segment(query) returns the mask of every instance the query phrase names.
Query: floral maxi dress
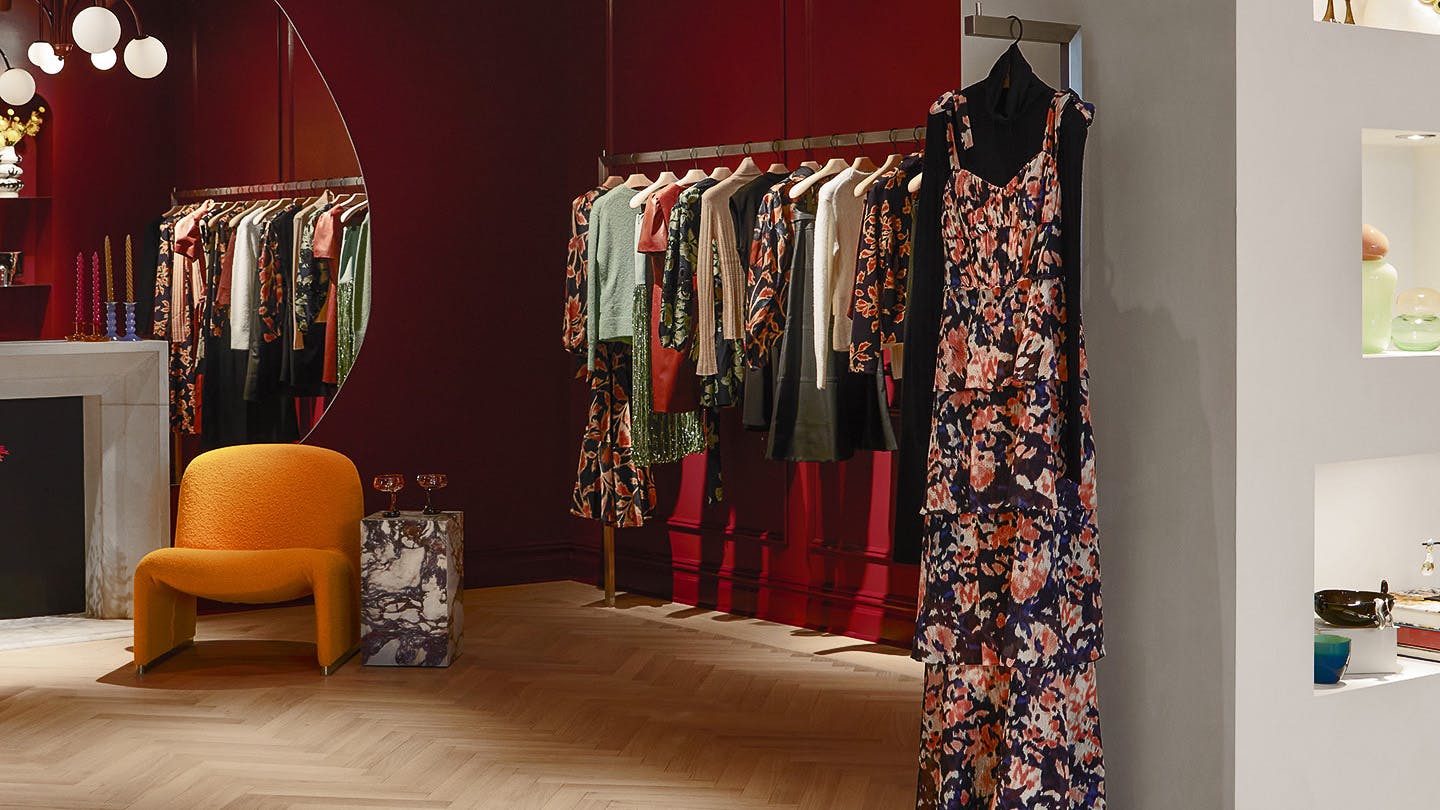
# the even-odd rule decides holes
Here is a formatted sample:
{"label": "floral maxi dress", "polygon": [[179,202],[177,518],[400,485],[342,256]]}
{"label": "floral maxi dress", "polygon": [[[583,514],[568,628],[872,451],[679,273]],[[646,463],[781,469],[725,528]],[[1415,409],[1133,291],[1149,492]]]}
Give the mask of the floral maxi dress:
{"label": "floral maxi dress", "polygon": [[[927,663],[917,805],[926,809],[1091,810],[1104,807],[1104,777],[1094,663],[1103,655],[1093,450],[1081,325],[1068,323],[1060,237],[1059,122],[1072,104],[1088,123],[1092,110],[1071,93],[1057,93],[1048,113],[1043,148],[1008,184],[998,186],[962,168],[959,151],[974,147],[964,95],[945,94],[931,111],[946,116],[950,167],[940,203],[945,275],[928,466],[920,602],[914,655]],[[1070,374],[1079,374],[1079,403],[1068,403],[1065,391]],[[1066,436],[1078,435],[1078,451],[1066,446]],[[1078,368],[1067,368],[1067,355],[1080,357]],[[1069,339],[1080,343],[1078,353],[1067,352]],[[1065,430],[1078,413],[1079,431]]]}

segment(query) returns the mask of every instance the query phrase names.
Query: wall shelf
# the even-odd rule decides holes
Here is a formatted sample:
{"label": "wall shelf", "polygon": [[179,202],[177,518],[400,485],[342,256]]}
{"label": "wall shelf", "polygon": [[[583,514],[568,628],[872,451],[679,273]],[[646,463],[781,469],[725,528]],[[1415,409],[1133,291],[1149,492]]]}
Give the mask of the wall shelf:
{"label": "wall shelf", "polygon": [[1351,0],[1356,23],[1346,27],[1342,22],[1346,14],[1346,0],[1332,0],[1337,22],[1328,22],[1323,20],[1328,0],[1312,0],[1314,19],[1327,25],[1340,25],[1344,27],[1387,30],[1434,35],[1440,34],[1440,13],[1420,0],[1406,0],[1402,3],[1391,0]]}
{"label": "wall shelf", "polygon": [[1403,657],[1400,658],[1400,672],[1389,675],[1365,675],[1345,678],[1337,685],[1314,685],[1313,689],[1315,697],[1323,697],[1358,691],[1372,687],[1389,685],[1414,680],[1440,676],[1440,662]]}

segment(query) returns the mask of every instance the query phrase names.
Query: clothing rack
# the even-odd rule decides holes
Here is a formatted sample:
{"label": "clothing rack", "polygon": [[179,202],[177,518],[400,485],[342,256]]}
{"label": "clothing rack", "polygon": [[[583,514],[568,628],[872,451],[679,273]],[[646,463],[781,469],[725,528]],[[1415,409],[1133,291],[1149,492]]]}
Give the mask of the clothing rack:
{"label": "clothing rack", "polygon": [[208,188],[184,190],[172,189],[171,200],[172,205],[185,201],[189,201],[220,197],[259,197],[292,193],[325,190],[364,190],[365,186],[364,178],[359,176],[344,177],[266,184]]}

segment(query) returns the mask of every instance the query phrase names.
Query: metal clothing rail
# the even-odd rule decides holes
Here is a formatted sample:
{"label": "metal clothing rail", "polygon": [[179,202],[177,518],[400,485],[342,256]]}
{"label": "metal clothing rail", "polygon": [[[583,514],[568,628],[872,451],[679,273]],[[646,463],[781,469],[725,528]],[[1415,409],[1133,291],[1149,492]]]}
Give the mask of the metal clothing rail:
{"label": "metal clothing rail", "polygon": [[172,205],[178,202],[218,197],[259,196],[330,189],[363,189],[365,185],[364,178],[359,176],[346,177],[267,184],[249,185],[183,190],[173,189],[171,195]]}
{"label": "metal clothing rail", "polygon": [[691,147],[632,153],[602,154],[600,161],[605,166],[647,164],[690,161],[760,153],[767,154],[821,148],[837,149],[872,144],[921,142],[924,137],[924,127],[918,127],[848,133],[834,133],[826,135],[699,147]]}

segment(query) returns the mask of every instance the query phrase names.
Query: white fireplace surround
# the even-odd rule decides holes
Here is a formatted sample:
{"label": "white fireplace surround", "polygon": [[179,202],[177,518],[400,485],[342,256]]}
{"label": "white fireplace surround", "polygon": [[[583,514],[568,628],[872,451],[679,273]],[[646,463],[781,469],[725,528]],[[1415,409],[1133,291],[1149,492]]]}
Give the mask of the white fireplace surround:
{"label": "white fireplace surround", "polygon": [[168,346],[162,341],[72,343],[61,341],[0,342],[0,400],[79,396],[84,398],[86,577],[86,615],[97,618],[130,618],[132,614],[132,580],[136,565],[147,552],[169,545]]}

